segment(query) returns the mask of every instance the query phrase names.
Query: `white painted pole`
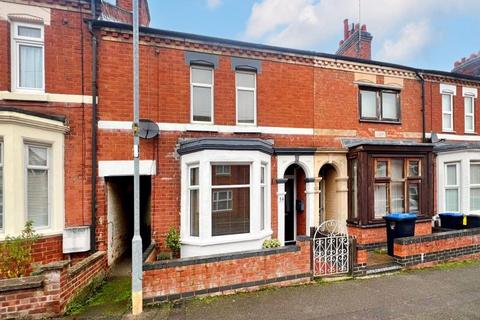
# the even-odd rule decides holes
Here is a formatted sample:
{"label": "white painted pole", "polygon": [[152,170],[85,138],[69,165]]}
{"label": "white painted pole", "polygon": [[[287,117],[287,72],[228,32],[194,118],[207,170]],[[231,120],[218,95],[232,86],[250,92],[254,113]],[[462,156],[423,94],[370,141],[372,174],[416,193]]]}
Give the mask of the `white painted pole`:
{"label": "white painted pole", "polygon": [[138,0],[133,0],[133,87],[133,125],[134,143],[133,147],[134,167],[134,235],[132,241],[132,314],[135,315],[142,313],[143,309],[142,276],[142,241],[140,233],[140,188],[139,165],[139,138],[138,134],[139,112],[139,27]]}

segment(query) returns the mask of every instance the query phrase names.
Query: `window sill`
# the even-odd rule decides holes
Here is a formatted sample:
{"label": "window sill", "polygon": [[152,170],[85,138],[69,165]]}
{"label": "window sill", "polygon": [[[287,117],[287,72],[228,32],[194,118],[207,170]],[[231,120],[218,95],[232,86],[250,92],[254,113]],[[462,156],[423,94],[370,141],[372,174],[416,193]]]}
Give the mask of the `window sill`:
{"label": "window sill", "polygon": [[220,236],[213,236],[207,239],[202,239],[198,238],[188,237],[181,239],[181,245],[203,246],[207,246],[227,244],[231,243],[247,241],[258,240],[272,235],[273,234],[272,230],[265,230],[255,234],[248,233],[250,234],[243,234]]}
{"label": "window sill", "polygon": [[385,124],[400,125],[403,124],[399,121],[394,121],[382,120],[364,119],[359,119],[359,122],[364,123],[372,123]]}
{"label": "window sill", "polygon": [[442,133],[453,134],[457,133],[455,132],[457,131],[451,130],[446,130],[442,129]]}
{"label": "window sill", "polygon": [[43,92],[27,92],[15,91],[13,92],[5,91],[0,93],[0,97],[4,100],[14,100],[27,101],[44,102],[48,102],[48,94],[47,94]]}
{"label": "window sill", "polygon": [[471,136],[475,135],[479,135],[478,134],[477,132],[464,132],[465,135],[473,135]]}
{"label": "window sill", "polygon": [[[62,236],[63,234],[63,230],[42,229],[41,229],[36,229],[35,232],[38,235],[42,238],[54,236]],[[20,235],[22,231],[18,231],[13,233],[5,233],[3,229],[0,233],[0,241],[4,241],[7,236],[11,236],[15,237]]]}

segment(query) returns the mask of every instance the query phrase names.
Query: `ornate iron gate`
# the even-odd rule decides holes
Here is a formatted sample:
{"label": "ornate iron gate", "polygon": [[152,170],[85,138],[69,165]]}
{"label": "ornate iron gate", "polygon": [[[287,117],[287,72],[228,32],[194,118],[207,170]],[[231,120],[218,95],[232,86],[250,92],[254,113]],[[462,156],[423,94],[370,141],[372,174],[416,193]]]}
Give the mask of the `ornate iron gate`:
{"label": "ornate iron gate", "polygon": [[350,244],[348,234],[338,232],[338,225],[336,220],[329,220],[322,223],[316,230],[313,239],[313,270],[314,276],[324,276],[337,274],[348,273],[350,268],[350,252],[349,248]]}

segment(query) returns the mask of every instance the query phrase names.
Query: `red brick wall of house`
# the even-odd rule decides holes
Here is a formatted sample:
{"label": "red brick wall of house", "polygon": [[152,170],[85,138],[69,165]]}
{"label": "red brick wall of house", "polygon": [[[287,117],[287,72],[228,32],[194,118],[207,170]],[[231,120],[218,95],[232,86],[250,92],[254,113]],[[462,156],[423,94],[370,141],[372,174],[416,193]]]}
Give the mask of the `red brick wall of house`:
{"label": "red brick wall of house", "polygon": [[[51,20],[50,25],[45,25],[45,92],[57,94],[91,95],[91,42],[90,34],[84,20],[90,17],[89,2],[85,1],[81,6],[81,11],[78,2],[57,1],[54,5],[51,1],[36,1],[34,5],[49,8],[51,13]],[[0,100],[0,107],[5,106],[52,115],[65,116],[70,130],[65,135],[64,171],[65,185],[65,226],[90,225],[91,155],[91,104],[86,104],[54,102],[34,102],[15,100]],[[0,47],[0,91],[11,91],[10,69],[10,23],[0,19],[0,43],[6,44]],[[36,262],[49,262],[62,258],[62,250],[61,235],[40,240],[36,246],[34,258]],[[25,4],[25,1],[18,1]]]}

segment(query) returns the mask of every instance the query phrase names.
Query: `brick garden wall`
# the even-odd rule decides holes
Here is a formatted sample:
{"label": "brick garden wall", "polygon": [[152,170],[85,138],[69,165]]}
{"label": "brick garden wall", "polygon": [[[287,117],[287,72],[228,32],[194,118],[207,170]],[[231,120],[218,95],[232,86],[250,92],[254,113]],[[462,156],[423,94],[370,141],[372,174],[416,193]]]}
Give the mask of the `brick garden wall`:
{"label": "brick garden wall", "polygon": [[44,265],[31,276],[22,278],[0,280],[0,319],[21,318],[35,318],[42,319],[46,317],[57,316],[62,315],[67,305],[78,293],[95,279],[104,277],[107,268],[105,252],[97,252],[71,266],[69,261],[60,261]]}
{"label": "brick garden wall", "polygon": [[395,240],[394,245],[394,254],[396,262],[405,267],[426,267],[437,263],[455,260],[461,260],[480,257],[480,227],[473,229],[469,229],[435,233],[430,235],[401,238]]}
{"label": "brick garden wall", "polygon": [[311,242],[309,238],[302,237],[295,246],[289,246],[278,248],[249,251],[227,255],[219,255],[144,263],[143,269],[144,301],[148,303],[152,303],[209,294],[218,294],[234,292],[238,290],[251,290],[270,285],[284,285],[292,283],[310,281],[312,275],[311,268]]}

